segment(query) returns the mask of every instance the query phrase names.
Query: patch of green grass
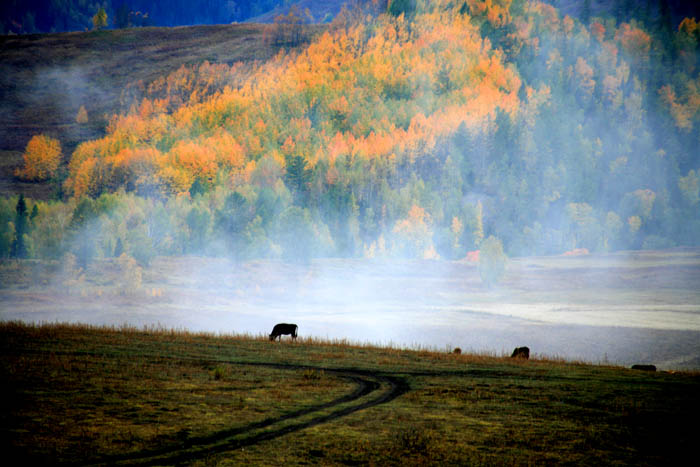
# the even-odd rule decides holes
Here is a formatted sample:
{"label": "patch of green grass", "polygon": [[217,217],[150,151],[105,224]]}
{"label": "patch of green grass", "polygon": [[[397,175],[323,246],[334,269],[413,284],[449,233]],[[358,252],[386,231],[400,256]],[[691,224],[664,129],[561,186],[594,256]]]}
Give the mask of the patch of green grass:
{"label": "patch of green grass", "polygon": [[[397,349],[300,339],[296,344],[274,344],[262,338],[224,336],[168,330],[4,323],[0,325],[0,381],[12,394],[3,400],[0,427],[13,453],[35,462],[127,462],[140,459],[161,459],[161,463],[280,464],[533,464],[555,463],[598,464],[669,464],[693,453],[692,425],[700,414],[699,373],[645,373],[622,368],[535,360],[516,362],[508,358]],[[393,398],[380,398],[395,391]]]}

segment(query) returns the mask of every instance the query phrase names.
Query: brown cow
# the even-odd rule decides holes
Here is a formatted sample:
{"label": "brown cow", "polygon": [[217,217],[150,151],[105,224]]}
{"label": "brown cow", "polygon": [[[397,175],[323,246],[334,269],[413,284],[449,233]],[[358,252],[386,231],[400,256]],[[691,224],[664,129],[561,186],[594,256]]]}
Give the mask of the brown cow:
{"label": "brown cow", "polygon": [[511,356],[511,358],[520,358],[529,359],[529,354],[530,350],[528,347],[524,346],[525,347],[519,347],[515,348]]}
{"label": "brown cow", "polygon": [[297,334],[298,326],[295,324],[280,323],[275,325],[273,329],[271,334],[269,335],[270,341],[274,340],[278,337],[281,342],[281,335],[291,335],[292,340],[295,340],[297,338]]}

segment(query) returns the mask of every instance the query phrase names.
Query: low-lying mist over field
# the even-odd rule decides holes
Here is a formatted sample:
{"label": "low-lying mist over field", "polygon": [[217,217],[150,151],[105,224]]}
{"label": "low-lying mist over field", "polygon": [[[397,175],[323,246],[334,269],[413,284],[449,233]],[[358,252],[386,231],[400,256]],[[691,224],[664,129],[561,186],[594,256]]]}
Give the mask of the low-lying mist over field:
{"label": "low-lying mist over field", "polygon": [[55,266],[53,272],[40,264],[20,272],[4,266],[3,277],[19,277],[47,284],[40,287],[19,281],[0,288],[3,303],[0,319],[33,322],[70,322],[100,325],[173,328],[227,334],[267,335],[277,322],[293,322],[299,325],[299,336],[413,348],[418,347],[449,351],[458,346],[464,351],[498,355],[509,354],[515,346],[527,345],[536,356],[625,365],[648,362],[665,369],[700,369],[700,292],[696,286],[700,278],[700,251],[680,250],[671,252],[622,253],[584,257],[537,257],[511,260],[502,283],[490,289],[483,286],[475,263],[441,261],[317,260],[308,265],[291,265],[276,261],[257,261],[236,265],[225,259],[193,257],[154,259],[151,266],[142,270],[141,280],[130,280],[115,260],[97,261],[87,269],[85,276],[68,278]]}
{"label": "low-lying mist over field", "polygon": [[[700,161],[696,147],[700,137],[700,27],[694,17],[676,21],[663,5],[636,12],[602,12],[604,1],[575,18],[540,1],[358,2],[327,24],[309,25],[311,15],[294,10],[267,25],[237,25],[164,29],[135,27],[127,21],[110,31],[96,16],[92,32],[2,39],[9,119],[0,128],[0,148],[19,161],[18,129],[27,141],[22,167],[3,164],[0,187],[23,185],[0,199],[0,320],[80,322],[98,325],[155,326],[221,333],[267,334],[276,322],[295,322],[302,337],[503,354],[526,344],[535,355],[621,364],[652,363],[662,368],[700,368]],[[47,134],[28,135],[43,124]]]}

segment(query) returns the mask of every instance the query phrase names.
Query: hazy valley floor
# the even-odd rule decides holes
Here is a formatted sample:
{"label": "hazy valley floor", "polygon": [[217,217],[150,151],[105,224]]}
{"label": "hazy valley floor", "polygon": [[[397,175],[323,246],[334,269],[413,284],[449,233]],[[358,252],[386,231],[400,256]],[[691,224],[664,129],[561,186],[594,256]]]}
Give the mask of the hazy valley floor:
{"label": "hazy valley floor", "polygon": [[505,280],[491,291],[482,287],[475,264],[438,261],[402,262],[355,260],[319,260],[306,267],[271,261],[254,262],[237,265],[227,260],[195,257],[159,258],[143,271],[141,287],[127,290],[113,260],[96,261],[82,278],[69,279],[60,275],[60,265],[36,262],[4,263],[0,321],[61,322],[184,329],[194,331],[266,335],[276,322],[297,322],[301,335],[334,340],[442,350],[456,348],[497,355],[509,354],[515,346],[528,345],[536,355],[572,360],[625,365],[648,362],[664,369],[700,369],[700,264],[698,251],[681,250],[662,252],[627,252],[601,256],[512,259]]}

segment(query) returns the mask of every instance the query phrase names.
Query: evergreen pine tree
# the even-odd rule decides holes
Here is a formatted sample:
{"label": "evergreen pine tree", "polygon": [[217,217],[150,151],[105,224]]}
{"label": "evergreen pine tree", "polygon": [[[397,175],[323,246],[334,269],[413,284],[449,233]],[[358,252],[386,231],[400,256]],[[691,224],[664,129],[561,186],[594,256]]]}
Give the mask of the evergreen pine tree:
{"label": "evergreen pine tree", "polygon": [[302,203],[306,199],[306,195],[308,191],[308,186],[311,180],[312,170],[307,167],[307,161],[301,156],[297,155],[288,158],[285,179],[289,188],[294,194],[296,201]]}
{"label": "evergreen pine tree", "polygon": [[25,258],[27,254],[26,246],[24,242],[24,236],[27,232],[28,216],[26,204],[24,197],[24,195],[20,195],[19,199],[16,206],[15,227],[15,237],[13,242],[11,256],[17,258]]}
{"label": "evergreen pine tree", "polygon": [[581,12],[581,22],[584,24],[588,25],[590,21],[591,13],[591,7],[590,0],[584,0]]}
{"label": "evergreen pine tree", "polygon": [[121,238],[118,238],[115,247],[113,256],[117,258],[119,258],[122,254],[124,252],[123,245]]}

